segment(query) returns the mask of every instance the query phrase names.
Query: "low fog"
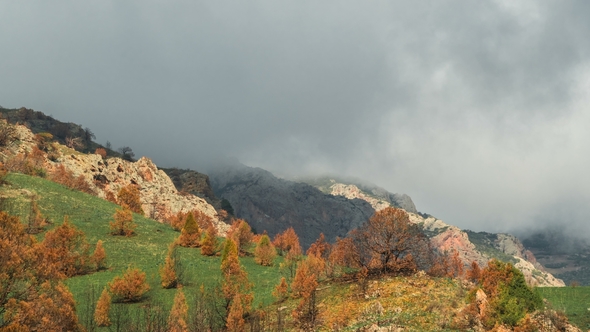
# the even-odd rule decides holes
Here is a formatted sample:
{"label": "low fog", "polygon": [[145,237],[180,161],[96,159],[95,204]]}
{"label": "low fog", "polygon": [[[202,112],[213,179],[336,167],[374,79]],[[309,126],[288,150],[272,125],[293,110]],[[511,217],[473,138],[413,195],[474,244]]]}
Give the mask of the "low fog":
{"label": "low fog", "polygon": [[284,177],[331,174],[361,178],[392,191],[411,195],[419,210],[466,229],[493,231],[528,231],[553,224],[583,236],[590,230],[590,178],[587,174],[590,164],[590,38],[590,3],[583,1],[431,1],[420,2],[396,1],[359,2],[355,1],[96,1],[20,1],[0,3],[0,105],[12,108],[26,106],[64,121],[78,123],[93,130],[99,142],[132,147],[137,156],[146,155],[162,166],[204,170],[220,158],[233,157],[250,166],[261,167]]}

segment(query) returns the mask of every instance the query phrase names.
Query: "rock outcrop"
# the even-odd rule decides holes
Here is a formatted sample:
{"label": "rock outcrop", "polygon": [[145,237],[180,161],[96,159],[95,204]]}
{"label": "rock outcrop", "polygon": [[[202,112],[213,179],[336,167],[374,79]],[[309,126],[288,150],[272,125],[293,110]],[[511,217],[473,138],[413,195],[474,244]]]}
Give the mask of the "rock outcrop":
{"label": "rock outcrop", "polygon": [[490,259],[495,258],[502,260],[510,259],[516,267],[524,274],[526,280],[530,283],[538,286],[555,287],[560,287],[565,286],[564,282],[546,271],[536,260],[534,256],[530,251],[526,250],[520,241],[515,237],[509,234],[504,234],[478,233],[492,239],[488,243],[474,243],[470,238],[468,233],[455,226],[449,225],[442,221],[430,216],[426,218],[420,215],[409,213],[411,222],[421,225],[425,232],[430,238],[433,246],[444,251],[457,251],[465,266],[468,267],[473,261],[477,262],[480,266],[485,266]]}
{"label": "rock outcrop", "polygon": [[[204,199],[188,193],[180,194],[170,178],[149,159],[144,156],[134,163],[120,158],[109,158],[105,160],[98,154],[84,154],[58,144],[59,156],[55,161],[45,159],[43,167],[51,171],[60,165],[73,172],[75,176],[83,176],[97,196],[105,199],[109,192],[116,195],[121,188],[130,184],[137,185],[140,190],[140,200],[146,216],[162,222],[181,211],[186,212],[194,210],[199,210],[212,218],[220,234],[224,235],[229,228],[227,224],[219,220],[215,208]],[[27,127],[16,125],[16,131],[18,138],[16,142],[3,150],[0,156],[3,161],[17,154],[30,151],[37,143],[34,135]]]}
{"label": "rock outcrop", "polygon": [[346,197],[329,195],[308,184],[280,179],[269,172],[259,168],[252,168],[241,165],[232,165],[219,168],[208,173],[216,196],[226,198],[231,204],[237,217],[246,219],[256,231],[261,232],[265,230],[272,236],[292,226],[299,236],[302,245],[305,249],[323,233],[329,241],[334,241],[337,236],[344,237],[351,230],[359,226],[373,214],[374,210],[369,203],[360,199],[347,199]]}

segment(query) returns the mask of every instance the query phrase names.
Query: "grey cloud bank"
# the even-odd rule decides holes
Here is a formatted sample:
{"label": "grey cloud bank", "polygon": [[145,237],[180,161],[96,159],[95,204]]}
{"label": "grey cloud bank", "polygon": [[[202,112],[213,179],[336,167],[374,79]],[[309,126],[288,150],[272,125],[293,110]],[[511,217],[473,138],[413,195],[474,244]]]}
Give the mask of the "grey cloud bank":
{"label": "grey cloud bank", "polygon": [[115,146],[130,145],[138,155],[148,155],[160,165],[203,169],[219,157],[234,156],[245,163],[290,176],[331,173],[356,176],[396,192],[410,194],[419,209],[458,226],[477,230],[504,231],[560,223],[575,231],[590,231],[587,221],[590,217],[589,134],[590,48],[590,5],[583,1],[426,1],[422,2],[392,1],[361,2],[345,1],[250,1],[246,2],[156,1],[44,2],[0,2],[0,104],[7,108],[24,106],[92,128],[101,143],[110,140]]}

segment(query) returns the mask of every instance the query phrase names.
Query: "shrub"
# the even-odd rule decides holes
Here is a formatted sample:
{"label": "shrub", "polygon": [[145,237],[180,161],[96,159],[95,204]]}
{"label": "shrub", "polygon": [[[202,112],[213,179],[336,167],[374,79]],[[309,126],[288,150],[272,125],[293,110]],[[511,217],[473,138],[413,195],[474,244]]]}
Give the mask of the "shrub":
{"label": "shrub", "polygon": [[58,165],[50,174],[50,180],[63,185],[71,189],[81,191],[86,193],[93,194],[94,192],[82,174],[76,177],[71,170],[66,169],[63,165]]}
{"label": "shrub", "polygon": [[259,264],[265,266],[269,266],[273,264],[274,259],[276,256],[276,251],[269,238],[267,234],[263,234],[260,239],[255,250],[255,261]]}
{"label": "shrub", "polygon": [[227,236],[232,238],[237,244],[239,253],[242,254],[246,253],[247,248],[251,245],[253,237],[253,233],[252,233],[250,225],[244,220],[240,219],[236,219],[232,224]]}
{"label": "shrub", "polygon": [[111,322],[109,318],[110,307],[111,303],[111,297],[106,288],[104,288],[98,301],[95,309],[94,318],[96,324],[100,327],[110,326]]}
{"label": "shrub", "polygon": [[92,256],[92,260],[97,270],[101,270],[106,268],[106,253],[104,248],[102,244],[102,240],[98,240],[94,252]]}
{"label": "shrub", "polygon": [[204,238],[202,242],[201,250],[201,254],[207,256],[211,256],[215,254],[217,247],[217,230],[213,224],[211,223],[207,228]]}
{"label": "shrub", "polygon": [[199,247],[200,245],[201,232],[192,213],[189,213],[186,219],[184,227],[182,229],[181,234],[178,241],[180,246],[187,247]]}
{"label": "shrub", "polygon": [[128,237],[134,235],[134,230],[136,226],[133,222],[133,216],[131,211],[126,209],[117,209],[114,215],[114,221],[109,223],[111,231],[111,235],[120,236],[126,236]]}
{"label": "shrub", "polygon": [[107,152],[106,149],[102,148],[98,148],[95,150],[95,154],[100,155],[104,160],[107,156]]}
{"label": "shrub", "polygon": [[129,267],[122,277],[116,276],[111,283],[108,284],[111,293],[124,302],[138,302],[142,297],[150,288],[146,281],[146,274],[138,269]]}
{"label": "shrub", "polygon": [[178,252],[176,249],[176,243],[172,243],[169,247],[165,262],[163,266],[161,266],[159,270],[161,278],[161,283],[162,287],[166,289],[175,288],[177,285],[179,280],[177,270],[177,266],[179,262]]}
{"label": "shrub", "polygon": [[140,198],[140,194],[138,186],[131,184],[123,187],[119,190],[117,196],[119,205],[134,212],[139,214],[144,215],[144,212],[142,208]]}
{"label": "shrub", "polygon": [[69,223],[68,217],[66,215],[62,224],[56,228],[47,232],[43,241],[40,247],[40,260],[39,264],[42,268],[40,272],[49,277],[72,277],[72,276],[86,273],[91,270],[91,259],[88,253],[89,246],[86,240],[85,234]]}

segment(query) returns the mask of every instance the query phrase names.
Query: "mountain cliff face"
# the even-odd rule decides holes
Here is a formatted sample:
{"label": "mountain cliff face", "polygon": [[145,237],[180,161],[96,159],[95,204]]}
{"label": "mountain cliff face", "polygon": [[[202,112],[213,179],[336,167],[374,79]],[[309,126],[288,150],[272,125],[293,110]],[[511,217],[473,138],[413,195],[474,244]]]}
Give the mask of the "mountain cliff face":
{"label": "mountain cliff face", "polygon": [[[220,234],[225,234],[229,226],[218,219],[216,209],[204,199],[188,193],[180,194],[171,179],[149,159],[144,156],[134,163],[115,157],[104,160],[99,154],[84,154],[58,144],[58,155],[51,160],[45,156],[43,168],[50,172],[62,165],[76,176],[82,175],[96,196],[106,198],[109,192],[116,195],[121,188],[130,184],[137,185],[140,190],[140,199],[145,215],[162,222],[180,211],[185,212],[199,210],[212,218]],[[17,140],[0,153],[0,161],[4,162],[19,153],[30,152],[37,143],[34,134],[26,127],[17,124],[16,129]]]}
{"label": "mountain cliff face", "polygon": [[307,178],[299,179],[298,181],[310,184],[325,193],[337,196],[343,196],[349,199],[359,199],[367,201],[376,212],[390,206],[404,209],[405,211],[418,214],[418,212],[411,198],[405,194],[393,194],[382,188],[377,186],[364,184],[359,181],[334,178],[330,177],[322,177],[318,178]]}
{"label": "mountain cliff face", "polygon": [[271,236],[292,226],[300,237],[302,244],[307,247],[323,232],[331,241],[336,236],[343,236],[366,221],[374,212],[389,206],[404,208],[410,216],[410,221],[421,226],[435,247],[445,251],[456,250],[466,267],[474,261],[484,267],[492,257],[511,262],[522,271],[529,282],[541,286],[564,286],[563,282],[544,270],[531,252],[527,251],[516,237],[506,234],[477,233],[462,230],[426,214],[420,214],[409,196],[400,194],[392,194],[381,188],[327,178],[300,180],[304,183],[279,179],[266,170],[238,165],[234,165],[210,172],[212,186],[216,194],[229,200],[234,207],[237,216],[246,219],[258,231],[267,230]]}
{"label": "mountain cliff face", "polygon": [[302,246],[306,248],[312,243],[323,233],[329,241],[334,241],[337,236],[344,237],[350,230],[359,226],[373,214],[374,210],[369,203],[360,199],[350,199],[340,196],[326,195],[316,188],[307,184],[279,179],[267,171],[257,168],[252,168],[241,165],[223,167],[209,173],[212,186],[217,196],[229,200],[237,217],[247,219],[250,224],[256,231],[261,232],[265,230],[272,236],[283,231],[289,227],[293,227],[299,236]]}

